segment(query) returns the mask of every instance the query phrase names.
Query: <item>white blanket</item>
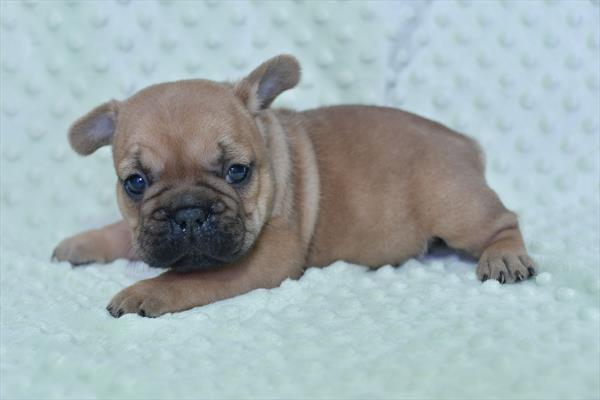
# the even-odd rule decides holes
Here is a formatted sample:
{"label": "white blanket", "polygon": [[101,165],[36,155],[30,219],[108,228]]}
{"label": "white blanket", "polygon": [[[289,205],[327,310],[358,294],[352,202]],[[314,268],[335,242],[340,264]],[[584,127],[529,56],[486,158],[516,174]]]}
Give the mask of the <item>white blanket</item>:
{"label": "white blanket", "polygon": [[[599,4],[595,1],[500,2],[215,2],[1,2],[1,299],[0,395],[1,399],[80,398],[452,398],[587,399],[600,397],[600,257]],[[87,158],[76,157],[67,146],[66,131],[71,121],[109,98],[121,99],[151,83],[186,78],[237,79],[266,58],[282,52],[297,54],[303,65],[302,85],[279,98],[275,106],[306,107],[346,102],[394,105],[433,118],[478,139],[487,155],[489,181],[508,207],[518,212],[528,248],[539,264],[539,276],[525,283],[501,286],[496,281],[477,282],[473,264],[449,253],[409,261],[400,268],[384,267],[375,272],[341,262],[324,269],[311,269],[298,281],[285,281],[280,288],[254,292],[191,311],[149,319],[130,314],[115,320],[103,309],[113,294],[137,280],[158,273],[144,265],[121,262],[77,268],[48,262],[54,245],[65,236],[118,219],[114,193],[115,180],[108,147]]]}

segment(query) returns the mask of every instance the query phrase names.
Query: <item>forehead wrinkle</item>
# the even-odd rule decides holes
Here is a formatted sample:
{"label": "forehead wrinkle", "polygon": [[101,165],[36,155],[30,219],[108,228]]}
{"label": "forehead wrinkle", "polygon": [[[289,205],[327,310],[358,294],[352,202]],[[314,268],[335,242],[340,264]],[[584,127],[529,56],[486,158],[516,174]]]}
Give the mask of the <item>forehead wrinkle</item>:
{"label": "forehead wrinkle", "polygon": [[118,170],[121,171],[132,172],[140,168],[140,145],[136,143],[131,146],[126,150],[125,155],[119,163],[118,166]]}
{"label": "forehead wrinkle", "polygon": [[153,175],[158,176],[163,172],[164,168],[164,161],[160,156],[160,152],[158,152],[153,148],[149,146],[140,146],[141,148],[139,157],[142,167],[148,169]]}
{"label": "forehead wrinkle", "polygon": [[132,173],[133,172],[140,171],[150,175],[155,179],[159,176],[164,168],[164,164],[153,148],[136,142],[127,153],[126,157],[119,163],[119,171]]}
{"label": "forehead wrinkle", "polygon": [[118,171],[124,173],[129,173],[133,172],[137,170],[140,161],[135,158],[126,158],[122,160],[121,160],[118,165]]}
{"label": "forehead wrinkle", "polygon": [[196,170],[201,169],[210,170],[214,170],[220,165],[220,161],[222,157],[222,152],[218,145],[216,137],[207,135],[203,137],[198,137],[198,135],[191,135],[187,142],[182,144],[180,147],[179,160],[187,167]]}
{"label": "forehead wrinkle", "polygon": [[234,121],[237,119],[223,112],[223,108],[213,109],[209,111],[199,106],[197,111],[187,116],[183,134],[181,140],[185,141],[182,151],[184,149],[184,159],[189,160],[190,164],[200,165],[205,168],[210,169],[214,169],[222,164],[224,153],[221,144],[222,140],[231,135],[235,128]]}
{"label": "forehead wrinkle", "polygon": [[227,136],[219,142],[219,146],[222,152],[224,160],[229,161],[234,161],[248,163],[252,161],[253,155],[251,151],[249,152],[247,148],[235,140]]}

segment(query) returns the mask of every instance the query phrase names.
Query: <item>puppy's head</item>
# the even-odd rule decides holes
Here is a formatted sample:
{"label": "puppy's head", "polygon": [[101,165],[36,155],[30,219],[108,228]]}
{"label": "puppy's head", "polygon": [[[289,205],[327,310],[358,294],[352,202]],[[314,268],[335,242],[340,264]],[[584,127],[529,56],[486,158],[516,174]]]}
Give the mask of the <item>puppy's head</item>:
{"label": "puppy's head", "polygon": [[74,123],[69,132],[70,143],[76,152],[85,155],[93,153],[99,147],[112,144],[114,163],[118,177],[117,196],[120,209],[132,230],[134,246],[140,258],[152,266],[182,271],[209,268],[232,262],[244,256],[252,246],[269,216],[274,190],[274,176],[264,135],[256,121],[278,94],[296,85],[301,74],[296,58],[284,55],[268,60],[239,82],[233,85],[203,80],[195,80],[158,84],[144,89],[124,101],[111,101],[99,106]]}

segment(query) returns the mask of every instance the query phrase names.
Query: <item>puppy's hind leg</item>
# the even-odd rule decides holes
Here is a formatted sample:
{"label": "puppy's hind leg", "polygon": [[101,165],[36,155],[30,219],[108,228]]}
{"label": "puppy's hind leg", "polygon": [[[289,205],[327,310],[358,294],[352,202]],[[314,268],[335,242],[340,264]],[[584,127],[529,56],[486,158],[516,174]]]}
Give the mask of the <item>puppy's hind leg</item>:
{"label": "puppy's hind leg", "polygon": [[482,176],[481,179],[472,179],[464,182],[456,181],[450,184],[444,194],[444,198],[437,198],[436,203],[437,217],[432,222],[434,236],[440,237],[451,247],[465,251],[480,259],[476,270],[479,280],[495,279],[502,283],[512,283],[527,279],[535,274],[535,264],[527,253],[519,227],[516,215],[512,212],[506,209],[494,191],[489,188]]}
{"label": "puppy's hind leg", "polygon": [[124,220],[98,229],[89,230],[65,239],[56,247],[51,258],[57,261],[68,261],[74,266],[92,263],[107,263],[120,258],[131,259],[135,259],[134,253],[132,247],[132,238],[130,230]]}

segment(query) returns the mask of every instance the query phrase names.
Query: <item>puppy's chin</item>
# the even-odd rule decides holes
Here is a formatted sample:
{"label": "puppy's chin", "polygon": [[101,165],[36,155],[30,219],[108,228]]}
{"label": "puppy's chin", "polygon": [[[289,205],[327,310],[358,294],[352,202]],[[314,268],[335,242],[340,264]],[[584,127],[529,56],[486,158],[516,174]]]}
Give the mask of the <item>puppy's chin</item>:
{"label": "puppy's chin", "polygon": [[166,268],[176,272],[186,272],[201,271],[217,269],[233,262],[236,258],[226,260],[222,260],[206,255],[186,255],[175,262]]}
{"label": "puppy's chin", "polygon": [[170,259],[159,258],[152,254],[142,254],[140,258],[152,268],[166,269],[177,272],[187,272],[212,270],[222,268],[233,263],[242,258],[247,252],[240,250],[228,256],[213,256],[205,254],[194,253],[190,254],[186,254]]}

